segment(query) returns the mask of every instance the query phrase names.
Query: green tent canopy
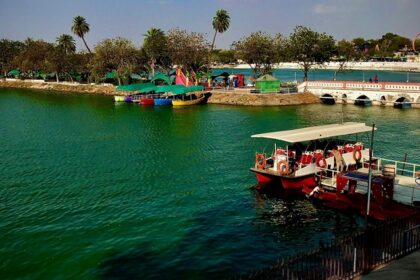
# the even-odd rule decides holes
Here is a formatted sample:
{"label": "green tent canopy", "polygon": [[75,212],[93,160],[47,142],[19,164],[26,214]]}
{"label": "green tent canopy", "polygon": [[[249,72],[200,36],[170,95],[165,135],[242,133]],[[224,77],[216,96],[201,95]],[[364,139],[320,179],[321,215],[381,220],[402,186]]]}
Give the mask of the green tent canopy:
{"label": "green tent canopy", "polygon": [[204,86],[194,86],[186,87],[183,85],[168,85],[166,86],[154,86],[146,87],[140,90],[140,92],[145,93],[149,92],[154,91],[157,93],[163,93],[167,92],[171,93],[175,95],[183,94],[196,91],[200,91],[204,90]]}
{"label": "green tent canopy", "polygon": [[157,72],[153,78],[152,77],[151,82],[153,82],[157,80],[163,80],[166,84],[171,85],[173,80],[171,82],[171,80],[168,76],[163,73]]}
{"label": "green tent canopy", "polygon": [[183,87],[176,88],[171,92],[175,95],[184,94],[191,92],[200,91],[204,90],[204,86],[200,86],[202,85],[198,86],[191,86],[187,87],[183,86]]}
{"label": "green tent canopy", "polygon": [[104,79],[116,79],[117,77],[115,69],[114,71],[108,72],[106,73]]}
{"label": "green tent canopy", "polygon": [[255,88],[261,92],[278,92],[280,89],[281,83],[279,80],[272,76],[268,74],[265,75],[259,78],[255,81]]}
{"label": "green tent canopy", "polygon": [[152,87],[156,87],[151,83],[150,82],[148,83],[139,83],[127,85],[119,86],[116,87],[117,90],[132,92],[133,91],[141,91],[144,89]]}

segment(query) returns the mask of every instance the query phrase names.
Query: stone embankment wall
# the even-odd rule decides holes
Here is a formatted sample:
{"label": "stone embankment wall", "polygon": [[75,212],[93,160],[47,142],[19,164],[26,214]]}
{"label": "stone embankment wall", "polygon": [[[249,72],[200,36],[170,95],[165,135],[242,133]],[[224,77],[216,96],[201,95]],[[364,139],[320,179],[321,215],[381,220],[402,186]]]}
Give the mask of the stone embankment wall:
{"label": "stone embankment wall", "polygon": [[[292,105],[320,103],[320,98],[310,93],[275,94],[270,94],[250,93],[249,90],[239,90],[241,89],[233,91],[223,91],[213,90],[208,102],[214,104],[238,105],[243,106],[269,106]],[[117,91],[113,85],[107,84],[84,84],[60,82],[61,83],[51,82],[45,82],[38,80],[16,80],[8,79],[6,80],[0,80],[0,88],[21,88],[28,89],[54,91],[66,93],[96,94],[107,95],[119,95],[130,94],[127,92]]]}
{"label": "stone embankment wall", "polygon": [[307,104],[320,103],[320,98],[308,92],[304,93],[278,94],[243,93],[227,92],[214,90],[211,96],[208,101],[208,103],[217,104],[235,105],[246,106],[270,106],[293,105]]}
{"label": "stone embankment wall", "polygon": [[46,90],[73,93],[101,94],[104,95],[120,95],[125,93],[116,90],[114,86],[109,84],[86,84],[70,83],[62,82],[58,83],[54,82],[44,82],[41,80],[17,80],[13,79],[1,80],[0,78],[0,88],[20,88],[40,90]]}

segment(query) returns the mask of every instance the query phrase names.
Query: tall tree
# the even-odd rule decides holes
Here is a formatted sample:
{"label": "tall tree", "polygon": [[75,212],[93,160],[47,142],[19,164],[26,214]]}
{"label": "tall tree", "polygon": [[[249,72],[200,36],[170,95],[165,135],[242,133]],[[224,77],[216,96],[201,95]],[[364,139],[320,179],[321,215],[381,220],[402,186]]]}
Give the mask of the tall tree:
{"label": "tall tree", "polygon": [[18,67],[23,71],[25,71],[29,73],[33,72],[38,73],[44,70],[44,71],[48,68],[48,59],[50,54],[54,49],[54,45],[50,43],[40,40],[33,40],[28,38],[25,42],[24,50],[16,57],[15,62]]}
{"label": "tall tree", "polygon": [[325,62],[329,61],[335,51],[335,41],[332,36],[322,33],[316,32],[307,27],[297,26],[289,37],[288,44],[289,53],[291,58],[302,66],[304,73],[304,79],[306,82],[310,68],[315,65],[321,65]]}
{"label": "tall tree", "polygon": [[156,28],[150,28],[147,33],[143,35],[145,37],[144,41],[143,48],[149,60],[149,64],[152,71],[152,76],[154,76],[155,68],[160,68],[162,71],[169,72],[172,67],[172,64],[169,57],[168,50],[168,45],[167,38],[164,31],[160,29]]}
{"label": "tall tree", "polygon": [[76,49],[75,41],[73,37],[71,35],[65,34],[63,34],[58,37],[57,36],[56,43],[58,44],[58,48],[62,49],[65,54],[70,54],[75,53]]}
{"label": "tall tree", "polygon": [[168,43],[169,55],[173,63],[187,68],[187,70],[192,70],[196,72],[206,67],[210,46],[203,33],[198,33],[194,32],[188,33],[187,31],[178,29],[173,29],[168,31]]}
{"label": "tall tree", "polygon": [[75,16],[73,20],[73,24],[71,28],[71,31],[76,35],[82,39],[89,53],[91,53],[91,51],[86,42],[84,38],[84,35],[88,33],[90,30],[89,24],[87,23],[85,18],[81,16]]}
{"label": "tall tree", "polygon": [[276,49],[276,42],[274,38],[267,34],[262,32],[255,32],[250,35],[241,39],[241,40],[232,44],[232,46],[235,52],[235,58],[240,59],[249,64],[254,73],[256,77],[272,72],[272,64],[275,63],[277,50]]}
{"label": "tall tree", "polygon": [[338,68],[334,71],[333,80],[336,80],[337,73],[345,71],[347,63],[350,61],[355,60],[360,57],[361,52],[355,51],[358,49],[353,42],[348,41],[343,39],[337,42],[337,49],[338,63]]}
{"label": "tall tree", "polygon": [[1,39],[3,40],[0,40],[0,73],[4,74],[5,77],[7,73],[8,72],[13,69],[14,63],[13,63],[15,59],[24,48],[24,44],[22,42],[18,41],[13,41],[5,39]]}
{"label": "tall tree", "polygon": [[216,14],[213,18],[212,25],[215,32],[213,38],[211,47],[211,51],[213,51],[216,37],[217,33],[222,33],[226,31],[229,28],[230,24],[230,17],[227,11],[223,9],[221,9],[216,12]]}
{"label": "tall tree", "polygon": [[127,77],[138,70],[139,66],[138,59],[138,50],[134,46],[132,42],[124,38],[117,38],[113,39],[106,39],[98,43],[95,48],[95,52],[91,63],[92,71],[96,77],[102,76],[109,71],[115,71],[119,85],[121,85],[123,77]]}

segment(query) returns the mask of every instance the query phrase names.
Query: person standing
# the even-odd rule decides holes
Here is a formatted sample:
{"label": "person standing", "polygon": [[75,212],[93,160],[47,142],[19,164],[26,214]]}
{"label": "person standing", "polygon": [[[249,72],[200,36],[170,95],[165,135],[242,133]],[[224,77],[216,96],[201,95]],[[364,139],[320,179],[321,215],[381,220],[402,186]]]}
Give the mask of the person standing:
{"label": "person standing", "polygon": [[344,166],[344,162],[343,158],[341,154],[338,150],[338,147],[336,146],[335,145],[332,149],[332,153],[335,159],[336,166],[336,170],[340,172],[342,171]]}
{"label": "person standing", "polygon": [[378,80],[378,76],[376,73],[374,77],[374,82],[377,83],[378,83],[379,79]]}

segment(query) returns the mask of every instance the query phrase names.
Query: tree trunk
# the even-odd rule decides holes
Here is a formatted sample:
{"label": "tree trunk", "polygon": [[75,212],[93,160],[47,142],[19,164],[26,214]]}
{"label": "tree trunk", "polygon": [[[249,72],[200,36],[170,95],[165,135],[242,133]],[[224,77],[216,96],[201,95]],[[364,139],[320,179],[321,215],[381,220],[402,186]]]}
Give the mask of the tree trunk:
{"label": "tree trunk", "polygon": [[117,76],[118,84],[120,87],[122,85],[120,76],[117,72]]}
{"label": "tree trunk", "polygon": [[70,73],[67,73],[68,77],[69,76],[71,83],[74,83],[74,81]]}
{"label": "tree trunk", "polygon": [[58,72],[55,73],[56,79],[57,84],[59,82],[58,73]]}
{"label": "tree trunk", "polygon": [[215,31],[212,42],[211,48],[208,59],[208,70],[206,71],[210,71],[211,67],[211,61],[212,53],[214,46],[215,41],[217,33],[217,30],[215,30]]}
{"label": "tree trunk", "polygon": [[309,67],[308,66],[304,66],[304,81],[306,82],[308,79],[308,75]]}
{"label": "tree trunk", "polygon": [[215,30],[215,31],[212,43],[211,48],[211,49],[210,56],[213,50],[216,37],[217,33],[217,30]]}
{"label": "tree trunk", "polygon": [[82,39],[86,47],[90,54],[92,53],[86,42],[84,38],[84,36],[81,36]]}

